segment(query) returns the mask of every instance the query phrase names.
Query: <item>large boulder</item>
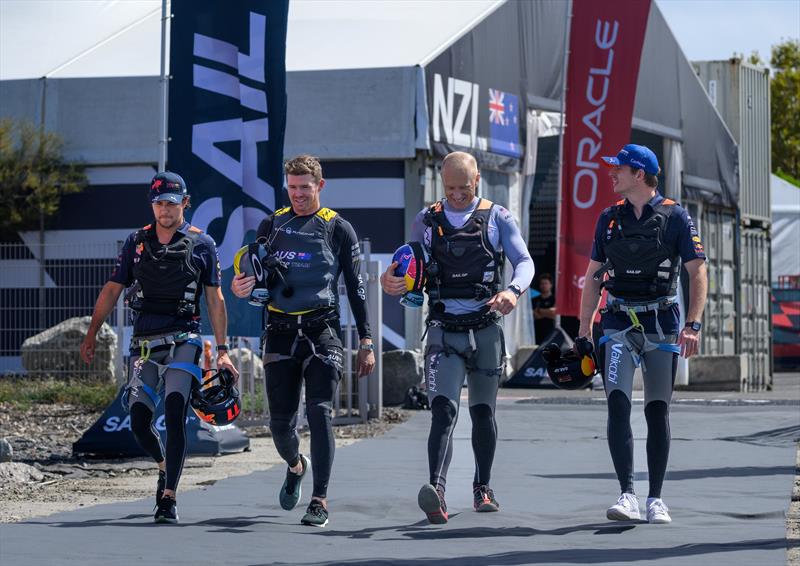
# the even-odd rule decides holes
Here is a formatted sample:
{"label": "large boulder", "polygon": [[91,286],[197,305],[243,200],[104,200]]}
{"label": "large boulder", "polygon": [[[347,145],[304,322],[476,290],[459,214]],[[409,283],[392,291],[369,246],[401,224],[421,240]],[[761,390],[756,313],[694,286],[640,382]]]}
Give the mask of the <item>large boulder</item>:
{"label": "large boulder", "polygon": [[80,358],[80,346],[89,328],[91,317],[87,316],[68,319],[40,333],[26,339],[23,343],[21,349],[23,367],[30,374],[41,376],[70,379],[78,378],[101,381],[113,382],[118,341],[117,336],[110,325],[104,323],[97,334],[97,340],[94,361],[88,366]]}
{"label": "large boulder", "polygon": [[11,462],[13,455],[13,449],[11,445],[7,439],[1,437],[0,442],[0,462]]}
{"label": "large boulder", "polygon": [[403,404],[408,389],[413,386],[418,386],[423,382],[424,373],[422,353],[416,350],[391,350],[383,353],[383,406],[393,406]]}
{"label": "large boulder", "polygon": [[0,485],[4,485],[20,483],[37,482],[44,480],[44,475],[41,471],[30,465],[18,462],[4,462],[0,464]]}

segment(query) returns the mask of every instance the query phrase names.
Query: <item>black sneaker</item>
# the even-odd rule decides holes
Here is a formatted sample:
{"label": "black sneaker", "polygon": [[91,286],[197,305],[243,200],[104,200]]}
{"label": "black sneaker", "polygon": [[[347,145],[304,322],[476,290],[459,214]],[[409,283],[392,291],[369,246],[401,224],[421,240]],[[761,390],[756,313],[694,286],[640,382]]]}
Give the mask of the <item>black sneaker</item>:
{"label": "black sneaker", "polygon": [[301,520],[301,524],[311,526],[323,527],[327,525],[329,515],[327,510],[318,499],[312,499],[307,509],[305,514]]}
{"label": "black sneaker", "polygon": [[499,511],[499,504],[496,500],[492,489],[485,485],[480,485],[473,488],[474,510],[478,512],[495,512]]}
{"label": "black sneaker", "polygon": [[301,474],[296,474],[287,469],[286,478],[279,493],[279,500],[281,507],[285,510],[289,510],[293,509],[301,498],[301,483],[310,465],[309,461],[304,455],[300,454],[300,460],[303,464],[303,468]]}
{"label": "black sneaker", "polygon": [[159,503],[163,497],[163,493],[165,489],[166,475],[166,471],[159,470],[158,475],[156,494],[155,505],[154,509],[157,508]]}
{"label": "black sneaker", "polygon": [[448,519],[447,507],[445,501],[443,488],[440,486],[435,487],[430,484],[423,485],[418,494],[418,505],[425,513],[430,523],[435,524],[443,524],[447,523]]}
{"label": "black sneaker", "polygon": [[167,523],[174,524],[178,522],[178,515],[176,501],[174,498],[168,496],[162,498],[159,502],[154,517],[154,521],[157,523]]}

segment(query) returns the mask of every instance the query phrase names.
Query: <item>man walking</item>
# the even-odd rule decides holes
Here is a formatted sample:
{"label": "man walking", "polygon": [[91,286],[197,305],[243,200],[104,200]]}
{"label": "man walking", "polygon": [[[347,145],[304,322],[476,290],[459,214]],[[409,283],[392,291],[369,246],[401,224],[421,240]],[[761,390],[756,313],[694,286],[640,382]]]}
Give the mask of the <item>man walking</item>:
{"label": "man walking", "polygon": [[[426,288],[429,300],[425,354],[425,377],[432,418],[428,443],[429,481],[419,490],[418,503],[431,523],[447,523],[448,517],[445,495],[446,477],[453,451],[452,440],[458,414],[462,383],[466,375],[469,394],[469,410],[472,421],[472,444],[475,460],[473,487],[474,510],[480,512],[499,511],[499,506],[490,483],[497,438],[495,407],[499,380],[504,368],[505,348],[499,317],[510,313],[533,278],[534,266],[516,223],[506,209],[476,195],[480,176],[475,158],[468,153],[454,152],[444,157],[441,173],[445,196],[443,200],[419,212],[412,226],[412,240],[421,243],[430,255]],[[406,290],[404,278],[393,275],[397,264],[393,263],[381,277],[382,287],[388,295],[402,295]],[[513,265],[514,275],[509,285],[502,286],[503,252]]]}
{"label": "man walking", "polygon": [[[707,293],[707,276],[703,246],[690,216],[680,205],[657,192],[659,166],[655,154],[647,147],[629,143],[614,157],[603,157],[603,162],[609,167],[614,193],[623,198],[602,212],[597,223],[592,251],[582,294],[579,335],[590,339],[602,289],[607,290],[607,303],[602,312],[603,337],[598,342],[605,347],[604,381],[608,405],[607,441],[622,493],[618,501],[606,511],[610,520],[635,520],[640,518],[639,504],[633,488],[633,437],[630,423],[632,386],[635,368],[641,366],[643,372],[649,481],[646,515],[650,523],[671,523],[668,506],[660,499],[670,446],[669,409],[679,354],[687,358],[697,353],[702,315]],[[679,309],[677,293],[682,263],[689,275],[689,304],[684,328],[679,328]]]}

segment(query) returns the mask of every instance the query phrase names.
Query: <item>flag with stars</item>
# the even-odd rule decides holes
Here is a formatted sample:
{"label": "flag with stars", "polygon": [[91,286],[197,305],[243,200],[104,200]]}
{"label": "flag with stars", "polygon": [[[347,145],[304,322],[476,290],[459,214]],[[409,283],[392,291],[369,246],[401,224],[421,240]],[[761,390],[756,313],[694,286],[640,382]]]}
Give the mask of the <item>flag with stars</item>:
{"label": "flag with stars", "polygon": [[488,142],[489,151],[516,158],[521,157],[521,149],[519,139],[519,121],[518,96],[490,88],[488,105],[489,115],[490,134]]}

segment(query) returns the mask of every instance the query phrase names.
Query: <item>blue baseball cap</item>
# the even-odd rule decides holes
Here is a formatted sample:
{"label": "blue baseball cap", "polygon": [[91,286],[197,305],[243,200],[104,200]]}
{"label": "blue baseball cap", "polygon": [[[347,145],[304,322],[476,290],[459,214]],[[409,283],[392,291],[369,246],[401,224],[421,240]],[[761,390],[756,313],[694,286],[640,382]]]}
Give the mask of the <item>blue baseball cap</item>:
{"label": "blue baseball cap", "polygon": [[643,169],[647,173],[653,175],[657,175],[660,170],[657,158],[653,151],[644,146],[633,144],[628,144],[614,157],[602,157],[603,162],[610,167],[626,165],[639,169]]}
{"label": "blue baseball cap", "polygon": [[180,175],[167,171],[156,174],[151,182],[149,194],[151,203],[165,200],[176,204],[180,204],[184,197],[189,197],[185,182]]}

